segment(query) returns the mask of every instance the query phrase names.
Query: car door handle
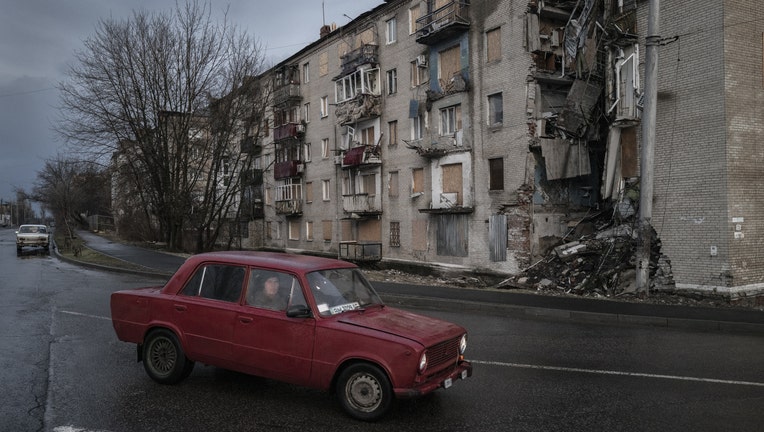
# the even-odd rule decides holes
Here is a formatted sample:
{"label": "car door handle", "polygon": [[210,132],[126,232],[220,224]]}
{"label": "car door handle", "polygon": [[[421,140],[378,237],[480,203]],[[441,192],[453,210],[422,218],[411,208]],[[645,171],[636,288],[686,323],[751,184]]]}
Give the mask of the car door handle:
{"label": "car door handle", "polygon": [[252,322],[253,322],[253,318],[250,317],[240,316],[239,319],[240,322],[244,324],[248,324]]}
{"label": "car door handle", "polygon": [[178,304],[174,305],[174,307],[177,310],[175,311],[184,312],[187,310],[187,306]]}

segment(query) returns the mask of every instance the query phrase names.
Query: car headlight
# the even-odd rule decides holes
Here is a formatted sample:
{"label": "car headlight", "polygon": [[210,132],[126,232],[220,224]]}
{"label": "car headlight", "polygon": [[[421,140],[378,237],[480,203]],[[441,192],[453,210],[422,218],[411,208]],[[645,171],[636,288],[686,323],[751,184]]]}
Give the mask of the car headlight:
{"label": "car headlight", "polygon": [[466,350],[467,344],[467,336],[465,333],[461,338],[459,346],[460,354],[464,354]]}
{"label": "car headlight", "polygon": [[420,358],[419,365],[419,373],[423,373],[425,370],[427,366],[427,355],[425,351],[421,356]]}

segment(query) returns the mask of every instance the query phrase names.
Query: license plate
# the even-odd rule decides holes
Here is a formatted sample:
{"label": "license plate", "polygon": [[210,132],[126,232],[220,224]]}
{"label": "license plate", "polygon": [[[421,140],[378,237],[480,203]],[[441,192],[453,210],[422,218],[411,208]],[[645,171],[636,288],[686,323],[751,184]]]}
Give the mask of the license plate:
{"label": "license plate", "polygon": [[461,379],[466,379],[468,376],[468,374],[467,370],[463,370],[461,373]]}
{"label": "license plate", "polygon": [[451,378],[447,378],[443,383],[444,388],[449,388],[452,384],[453,382]]}

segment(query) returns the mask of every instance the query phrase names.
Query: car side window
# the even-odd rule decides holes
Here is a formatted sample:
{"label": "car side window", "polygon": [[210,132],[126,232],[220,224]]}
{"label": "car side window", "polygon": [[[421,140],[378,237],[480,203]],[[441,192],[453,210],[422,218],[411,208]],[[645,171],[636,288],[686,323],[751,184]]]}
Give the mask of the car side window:
{"label": "car side window", "polygon": [[245,268],[236,266],[224,265],[203,265],[197,269],[195,273],[188,281],[181,292],[182,295],[195,296],[230,302],[238,302],[240,297],[245,276]]}
{"label": "car side window", "polygon": [[257,307],[282,311],[293,305],[306,306],[307,304],[299,282],[293,275],[279,272],[256,269],[251,269],[246,300],[246,304]]}

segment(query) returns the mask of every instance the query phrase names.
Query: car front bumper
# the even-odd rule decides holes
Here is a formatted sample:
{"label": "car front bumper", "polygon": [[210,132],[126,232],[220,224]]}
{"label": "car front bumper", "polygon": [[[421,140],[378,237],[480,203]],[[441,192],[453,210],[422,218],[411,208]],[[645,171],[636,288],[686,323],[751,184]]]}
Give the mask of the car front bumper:
{"label": "car front bumper", "polygon": [[413,388],[396,388],[394,391],[397,398],[412,398],[422,396],[432,392],[440,388],[449,388],[456,380],[465,379],[472,376],[472,365],[466,361],[462,361],[454,367],[447,369],[431,377],[427,380],[414,386]]}

